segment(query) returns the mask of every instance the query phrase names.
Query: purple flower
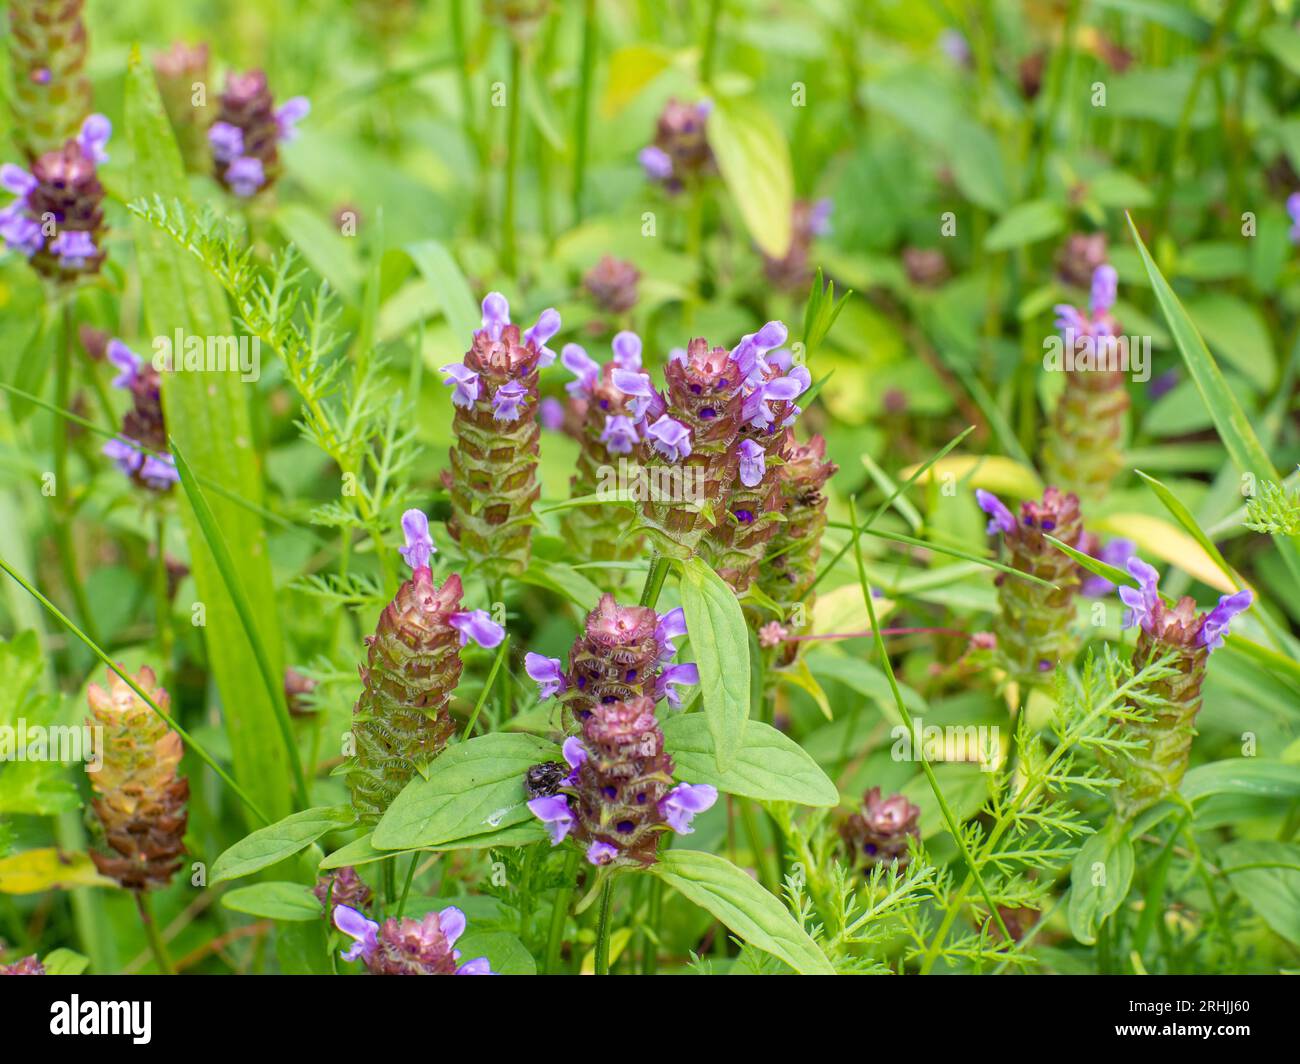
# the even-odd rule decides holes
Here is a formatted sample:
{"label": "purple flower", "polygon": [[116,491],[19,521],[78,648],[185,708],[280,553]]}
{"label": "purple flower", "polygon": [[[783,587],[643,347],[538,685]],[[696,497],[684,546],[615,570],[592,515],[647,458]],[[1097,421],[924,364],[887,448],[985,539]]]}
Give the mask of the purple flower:
{"label": "purple flower", "polygon": [[62,230],[49,245],[49,251],[59,256],[61,265],[74,269],[79,269],[84,266],[87,260],[93,257],[98,252],[90,233],[78,230]]}
{"label": "purple flower", "polygon": [[36,188],[39,183],[36,177],[20,167],[9,162],[0,167],[0,186],[24,200],[30,192]]}
{"label": "purple flower", "polygon": [[215,160],[220,163],[231,163],[243,155],[244,141],[242,129],[230,123],[219,121],[212,124],[208,131],[208,138]]}
{"label": "purple flower", "polygon": [[533,799],[527,802],[528,810],[546,825],[552,840],[552,845],[560,844],[574,826],[574,818],[565,795],[555,795]]}
{"label": "purple flower", "polygon": [[493,419],[501,421],[515,421],[519,419],[522,407],[526,402],[528,395],[526,387],[517,381],[509,381],[498,389],[492,398],[493,406]]}
{"label": "purple flower", "polygon": [[[1127,539],[1115,539],[1107,543],[1094,555],[1099,561],[1118,568],[1125,568],[1128,562],[1135,554],[1136,548],[1133,542]],[[1115,585],[1103,577],[1087,572],[1081,582],[1081,594],[1090,597],[1099,597],[1107,595],[1115,590]]]}
{"label": "purple flower", "polygon": [[111,136],[112,125],[109,119],[101,114],[91,114],[84,121],[77,137],[77,141],[85,157],[96,164],[107,162],[109,157],[104,150]]}
{"label": "purple flower", "polygon": [[746,382],[752,385],[760,381],[767,369],[764,357],[768,352],[779,348],[785,343],[788,336],[788,330],[782,322],[773,320],[768,322],[755,333],[744,335],[735,348],[731,350],[731,355],[745,376]]}
{"label": "purple flower", "polygon": [[427,516],[421,511],[413,508],[404,512],[401,522],[406,545],[398,550],[412,570],[429,567],[430,556],[438,551],[430,535]]}
{"label": "purple flower", "polygon": [[671,157],[663,150],[651,144],[640,151],[638,158],[648,178],[658,181],[665,181],[672,177],[673,169]]}
{"label": "purple flower", "polygon": [[1292,220],[1293,224],[1289,234],[1292,241],[1300,244],[1300,191],[1290,194],[1286,202],[1286,209]]}
{"label": "purple flower", "polygon": [[609,454],[627,454],[631,453],[638,439],[636,424],[631,418],[621,415],[607,415],[604,430],[598,440],[606,444]]}
{"label": "purple flower", "polygon": [[671,462],[676,462],[690,455],[691,451],[689,428],[665,414],[648,428],[647,435],[652,441],[652,447]]}
{"label": "purple flower", "polygon": [[348,906],[340,905],[334,908],[333,919],[336,927],[346,935],[354,939],[353,946],[340,954],[344,960],[351,961],[361,958],[367,958],[378,950],[378,938],[379,924],[367,918],[360,912]]}
{"label": "purple flower", "polygon": [[106,358],[120,370],[119,375],[113,379],[111,386],[122,389],[130,389],[140,372],[141,366],[141,360],[121,341],[117,339],[111,339],[106,346]]}
{"label": "purple flower", "polygon": [[292,140],[297,136],[296,123],[308,115],[311,109],[310,101],[305,96],[298,96],[288,99],[275,113],[275,118],[278,130],[278,139],[284,143]]}
{"label": "purple flower", "polygon": [[597,867],[606,865],[613,861],[618,855],[618,849],[610,844],[600,840],[595,840],[588,848],[586,856],[589,863]]}
{"label": "purple flower", "polygon": [[738,447],[740,481],[747,487],[755,487],[760,484],[766,472],[765,451],[761,446],[751,439],[744,439]]}
{"label": "purple flower", "polygon": [[954,29],[944,29],[939,38],[939,47],[941,51],[949,61],[958,66],[966,66],[970,64],[972,55],[970,46],[964,35]]}
{"label": "purple flower", "polygon": [[550,431],[558,431],[562,429],[565,421],[565,409],[563,404],[558,400],[552,397],[546,397],[539,403],[538,416],[542,427]]}
{"label": "purple flower", "polygon": [[493,341],[499,340],[504,327],[510,324],[509,304],[504,295],[498,292],[491,292],[482,300],[482,330],[486,331]]}
{"label": "purple flower", "polygon": [[635,332],[624,330],[616,334],[611,344],[614,355],[614,362],[619,368],[627,370],[640,370],[642,366],[642,342],[640,338]]}
{"label": "purple flower", "polygon": [[560,358],[561,364],[578,378],[567,384],[566,389],[572,396],[587,397],[598,381],[601,368],[599,364],[589,357],[583,348],[574,342],[563,345]]}
{"label": "purple flower", "polygon": [[538,697],[543,701],[552,697],[566,688],[566,680],[560,659],[529,652],[525,656],[525,668],[527,675],[539,685]]}
{"label": "purple flower", "polygon": [[546,342],[558,332],[561,326],[560,314],[553,308],[547,308],[542,312],[534,326],[524,332],[523,337],[525,343],[531,342],[539,350],[538,368],[544,368],[552,364],[556,357],[555,352],[546,346]]}
{"label": "purple flower", "polygon": [[1058,316],[1055,322],[1055,327],[1063,333],[1073,332],[1077,336],[1085,336],[1089,334],[1089,323],[1077,308],[1068,304],[1059,304],[1054,306],[1054,311]]}
{"label": "purple flower", "polygon": [[138,476],[147,486],[161,491],[178,482],[179,477],[171,455],[155,456],[146,454],[135,443],[125,438],[117,438],[106,442],[100,452],[115,462],[126,476]]}
{"label": "purple flower", "polygon": [[578,737],[574,736],[568,736],[562,745],[562,754],[572,771],[566,779],[566,783],[571,785],[576,781],[578,768],[588,759],[587,751]]}
{"label": "purple flower", "polygon": [[44,237],[40,225],[24,213],[25,200],[18,200],[0,212],[0,238],[10,247],[29,258],[44,246]]}
{"label": "purple flower", "polygon": [[461,965],[456,971],[455,975],[496,975],[490,969],[488,957],[480,957]]}
{"label": "purple flower", "polygon": [[986,532],[991,535],[999,531],[1005,534],[1014,532],[1018,526],[1016,519],[1009,509],[994,494],[977,488],[976,498],[980,507],[985,513],[990,514],[991,518],[987,525]]}
{"label": "purple flower", "polygon": [[833,201],[828,198],[823,198],[816,201],[809,210],[808,221],[809,231],[815,236],[824,236],[829,234],[831,230],[830,219],[833,209]]}
{"label": "purple flower", "polygon": [[700,681],[697,665],[693,663],[670,665],[661,672],[656,682],[655,695],[656,700],[666,698],[670,707],[674,709],[681,708],[680,695],[674,690],[674,686],[698,686]]}
{"label": "purple flower", "polygon": [[485,610],[478,609],[451,614],[447,622],[460,633],[460,646],[465,646],[471,640],[483,648],[491,649],[500,644],[505,634],[505,629],[490,618]]}
{"label": "purple flower", "polygon": [[646,373],[635,370],[616,367],[611,374],[612,384],[625,394],[633,397],[628,406],[637,420],[641,420],[645,415],[649,405],[655,395],[650,376]]}
{"label": "purple flower", "polygon": [[262,161],[254,156],[242,156],[233,160],[225,172],[225,179],[235,195],[244,198],[252,197],[265,183],[265,174]]}
{"label": "purple flower", "polygon": [[453,404],[471,410],[480,393],[479,375],[460,363],[451,363],[439,369],[450,378],[442,383],[454,386],[452,397]]}
{"label": "purple flower", "polygon": [[1118,275],[1114,267],[1104,264],[1095,269],[1092,279],[1091,294],[1091,311],[1094,318],[1104,315],[1112,308],[1117,298]]}
{"label": "purple flower", "polygon": [[1253,593],[1247,589],[1231,595],[1224,595],[1206,617],[1199,636],[1201,644],[1211,651],[1223,646],[1224,637],[1233,618],[1248,608],[1253,600]]}
{"label": "purple flower", "polygon": [[655,637],[659,645],[659,660],[663,661],[671,659],[676,654],[676,647],[672,640],[687,634],[687,629],[683,607],[677,607],[659,616],[655,631]]}
{"label": "purple flower", "polygon": [[693,785],[682,782],[659,801],[659,810],[674,832],[684,835],[694,832],[691,824],[694,816],[711,808],[717,800],[718,794],[716,788],[710,785]]}
{"label": "purple flower", "polygon": [[793,372],[789,375],[777,377],[756,386],[743,400],[741,418],[755,428],[768,428],[773,422],[775,416],[770,404],[775,402],[791,400],[797,397],[807,389],[809,380],[806,369],[802,367],[796,367],[801,373]]}
{"label": "purple flower", "polygon": [[1149,625],[1153,612],[1160,602],[1158,588],[1159,574],[1154,568],[1135,555],[1128,562],[1126,568],[1129,574],[1138,580],[1139,587],[1121,586],[1118,591],[1121,601],[1131,609],[1123,627],[1144,626]]}

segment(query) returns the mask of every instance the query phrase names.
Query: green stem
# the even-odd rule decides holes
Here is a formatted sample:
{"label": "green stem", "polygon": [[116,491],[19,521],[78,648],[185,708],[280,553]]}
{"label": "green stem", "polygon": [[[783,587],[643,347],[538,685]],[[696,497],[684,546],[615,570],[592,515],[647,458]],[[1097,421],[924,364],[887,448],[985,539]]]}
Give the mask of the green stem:
{"label": "green stem", "polygon": [[[647,919],[647,927],[656,930],[660,927],[662,908],[663,882],[657,877],[653,877],[650,886]],[[643,975],[656,975],[658,956],[658,942],[647,934],[643,953],[641,970]]]}
{"label": "green stem", "polygon": [[166,516],[160,508],[155,519],[156,564],[154,581],[156,622],[160,662],[160,672],[164,679],[164,687],[170,687],[174,641],[171,620],[171,605],[165,549]]}
{"label": "green stem", "polygon": [[710,0],[710,4],[707,19],[700,70],[701,82],[708,86],[711,79],[716,55],[717,29],[721,6],[721,0]]}
{"label": "green stem", "polygon": [[542,970],[542,974],[557,974],[560,953],[564,937],[564,930],[575,891],[580,853],[575,848],[567,856],[563,873],[563,884],[557,892],[552,913],[546,951]]}
{"label": "green stem", "polygon": [[595,63],[597,27],[597,14],[595,0],[585,0],[579,89],[574,119],[574,151],[572,201],[573,220],[575,225],[581,221],[585,186],[589,132],[590,99]]}
{"label": "green stem", "polygon": [[162,973],[168,975],[176,974],[165,945],[153,916],[147,895],[141,891],[135,891],[135,896],[140,918],[152,951]]}
{"label": "green stem", "polygon": [[656,605],[671,565],[670,558],[655,554],[640,598],[640,605],[653,609]]}
{"label": "green stem", "polygon": [[609,975],[609,956],[611,925],[611,910],[614,876],[610,875],[604,883],[601,895],[595,957],[595,975]]}
{"label": "green stem", "polygon": [[402,890],[395,915],[398,920],[402,918],[409,893],[414,877],[420,853],[417,849],[411,856]]}
{"label": "green stem", "polygon": [[504,199],[501,221],[501,263],[503,271],[514,278],[517,266],[515,231],[515,221],[517,182],[520,148],[521,113],[523,108],[522,49],[519,43],[512,38],[510,44],[510,73],[507,121],[507,146]]}

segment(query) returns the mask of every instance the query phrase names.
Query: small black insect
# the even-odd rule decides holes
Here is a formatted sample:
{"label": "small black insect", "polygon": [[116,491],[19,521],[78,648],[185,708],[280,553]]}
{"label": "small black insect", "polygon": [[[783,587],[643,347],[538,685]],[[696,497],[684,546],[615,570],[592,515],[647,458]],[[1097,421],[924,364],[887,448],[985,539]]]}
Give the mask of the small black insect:
{"label": "small black insect", "polygon": [[553,796],[559,792],[569,771],[568,766],[558,762],[547,762],[532,766],[525,775],[524,788],[529,799]]}

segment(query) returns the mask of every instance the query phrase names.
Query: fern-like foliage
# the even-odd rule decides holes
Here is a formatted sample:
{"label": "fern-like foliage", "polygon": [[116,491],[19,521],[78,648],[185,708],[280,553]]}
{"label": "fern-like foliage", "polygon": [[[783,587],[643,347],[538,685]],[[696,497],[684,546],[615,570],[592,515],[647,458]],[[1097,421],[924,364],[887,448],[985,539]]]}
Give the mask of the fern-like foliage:
{"label": "fern-like foliage", "polygon": [[1245,526],[1251,530],[1270,535],[1294,536],[1300,533],[1300,491],[1288,490],[1284,485],[1269,481],[1262,481],[1258,494],[1248,499]]}
{"label": "fern-like foliage", "polygon": [[385,392],[382,357],[367,348],[349,356],[347,339],[337,328],[342,307],[326,281],[313,284],[296,250],[291,245],[264,267],[254,259],[242,229],[209,209],[194,215],[179,202],[157,198],[130,203],[130,211],[163,232],[200,261],[229,296],[240,328],[274,352],[283,364],[285,377],[301,398],[300,432],[336,464],[342,477],[339,499],[314,509],[309,516],[314,524],[346,530],[360,529],[370,536],[387,570],[391,559],[386,537],[397,515],[412,499],[405,476],[417,452],[410,401]]}

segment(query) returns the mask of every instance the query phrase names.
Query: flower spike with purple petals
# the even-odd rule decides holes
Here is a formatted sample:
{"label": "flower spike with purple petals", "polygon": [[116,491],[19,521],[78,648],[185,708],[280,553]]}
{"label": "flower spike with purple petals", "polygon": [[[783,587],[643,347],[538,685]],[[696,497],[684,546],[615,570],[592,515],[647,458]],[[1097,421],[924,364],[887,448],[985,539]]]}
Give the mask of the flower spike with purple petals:
{"label": "flower spike with purple petals", "polygon": [[421,920],[389,918],[382,926],[346,905],[335,907],[333,919],[335,926],[354,941],[352,946],[341,954],[345,961],[361,960],[371,975],[492,975],[488,958],[482,957],[462,963],[460,952],[453,947],[464,931],[467,923],[463,911],[453,905],[427,914]]}
{"label": "flower spike with purple petals", "polygon": [[462,362],[442,367],[453,389],[455,444],[451,450],[450,469],[444,471],[443,482],[450,494],[452,514],[446,528],[478,569],[490,580],[523,572],[531,555],[532,509],[541,491],[536,477],[540,429],[535,413],[539,407],[538,370],[556,358],[546,344],[559,330],[561,321],[555,309],[544,310],[536,324],[521,334],[519,327],[511,323],[509,302],[500,292],[491,292],[482,300],[482,321]]}
{"label": "flower spike with purple petals", "polygon": [[113,381],[113,386],[129,393],[133,404],[124,416],[119,436],[104,444],[100,452],[111,460],[139,486],[158,493],[167,493],[179,479],[173,458],[168,451],[168,441],[161,400],[161,374],[151,365],[146,365],[120,340],[112,339],[105,345],[106,356],[120,371]]}
{"label": "flower spike with purple petals", "polygon": [[1139,586],[1121,586],[1118,594],[1129,610],[1127,626],[1140,629],[1131,665],[1136,673],[1160,661],[1168,665],[1166,674],[1146,685],[1141,703],[1133,702],[1130,706],[1150,719],[1123,719],[1121,737],[1137,743],[1139,748],[1104,754],[1103,762],[1120,783],[1111,796],[1121,819],[1130,818],[1177,790],[1188,767],[1209,656],[1222,644],[1231,621],[1249,607],[1254,598],[1250,589],[1224,595],[1210,611],[1198,614],[1195,601],[1186,595],[1171,607],[1158,592],[1159,573],[1135,555],[1126,567]]}
{"label": "flower spike with purple petals", "polygon": [[675,194],[685,187],[686,182],[714,172],[716,166],[706,133],[706,123],[712,107],[706,100],[693,105],[670,99],[657,120],[654,142],[640,151],[638,158],[648,178],[663,185],[668,192]]}
{"label": "flower spike with purple petals", "polygon": [[428,517],[419,509],[409,509],[402,515],[401,524],[406,544],[398,551],[412,570],[428,567],[431,556],[437,551],[429,531]]}
{"label": "flower spike with purple petals", "polygon": [[217,116],[208,129],[214,177],[229,191],[239,198],[250,198],[271,187],[283,171],[279,145],[296,138],[296,124],[310,112],[310,103],[304,96],[293,97],[277,109],[264,71],[230,74],[217,104]]}

